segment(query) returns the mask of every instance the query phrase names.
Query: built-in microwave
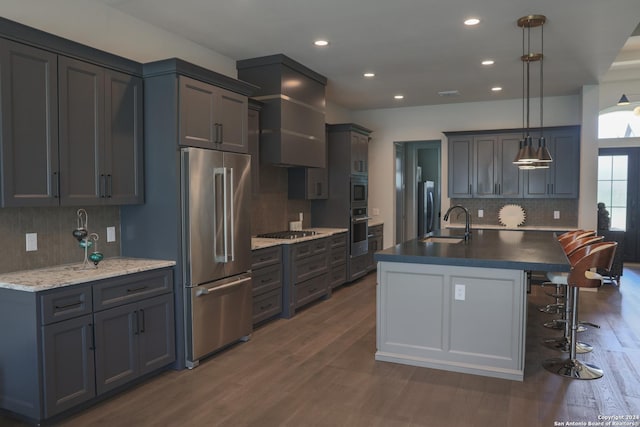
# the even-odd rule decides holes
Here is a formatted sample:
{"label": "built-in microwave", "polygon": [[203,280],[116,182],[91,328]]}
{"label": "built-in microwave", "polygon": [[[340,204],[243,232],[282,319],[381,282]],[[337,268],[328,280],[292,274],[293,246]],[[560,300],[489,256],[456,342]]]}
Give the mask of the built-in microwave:
{"label": "built-in microwave", "polygon": [[357,176],[351,176],[351,201],[352,205],[362,206],[366,206],[367,204],[368,181],[367,177]]}

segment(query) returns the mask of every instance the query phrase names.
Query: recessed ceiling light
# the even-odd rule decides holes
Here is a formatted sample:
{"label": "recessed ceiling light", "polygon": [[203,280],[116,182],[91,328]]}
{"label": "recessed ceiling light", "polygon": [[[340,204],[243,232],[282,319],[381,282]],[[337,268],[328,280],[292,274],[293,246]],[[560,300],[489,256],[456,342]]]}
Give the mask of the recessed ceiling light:
{"label": "recessed ceiling light", "polygon": [[476,25],[481,21],[477,18],[470,18],[466,20],[465,19],[464,24],[468,26],[472,26]]}
{"label": "recessed ceiling light", "polygon": [[398,94],[399,95],[395,95],[394,98],[395,99],[399,100],[404,99],[404,95]]}
{"label": "recessed ceiling light", "polygon": [[330,43],[326,40],[321,40],[323,39],[314,41],[314,45],[320,47],[324,47],[328,45]]}
{"label": "recessed ceiling light", "polygon": [[490,89],[494,92],[497,92],[502,91],[502,87],[496,86],[497,87],[493,87]]}
{"label": "recessed ceiling light", "polygon": [[367,78],[371,78],[375,76],[375,73],[369,72],[367,72],[362,75]]}
{"label": "recessed ceiling light", "polygon": [[481,63],[481,64],[486,66],[491,65],[492,65],[496,62],[494,60],[490,60],[491,59],[487,60],[483,60]]}

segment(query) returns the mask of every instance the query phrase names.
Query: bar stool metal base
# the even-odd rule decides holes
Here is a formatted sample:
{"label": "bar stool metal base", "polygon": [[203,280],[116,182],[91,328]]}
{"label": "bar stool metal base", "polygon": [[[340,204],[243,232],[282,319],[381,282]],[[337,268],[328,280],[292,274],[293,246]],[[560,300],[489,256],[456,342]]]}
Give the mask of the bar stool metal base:
{"label": "bar stool metal base", "polygon": [[556,304],[549,304],[545,306],[541,307],[538,308],[540,312],[546,313],[549,314],[559,314],[565,311],[564,304],[560,303]]}
{"label": "bar stool metal base", "polygon": [[[564,323],[567,322],[563,319],[554,319],[551,321],[546,322],[542,325],[545,327],[551,329],[561,330],[565,328]],[[588,328],[582,325],[579,325],[577,331],[578,332],[583,332],[587,330]]]}
{"label": "bar stool metal base", "polygon": [[[550,339],[545,339],[543,343],[545,346],[551,349],[567,353],[569,353],[571,349],[571,343],[570,339],[563,337],[558,338]],[[582,354],[587,353],[593,351],[593,346],[587,343],[579,342],[579,340],[576,344],[576,354]]]}
{"label": "bar stool metal base", "polygon": [[601,378],[604,374],[603,370],[594,365],[582,362],[575,359],[564,359],[554,358],[543,361],[543,367],[550,372],[562,376],[574,379],[588,380]]}

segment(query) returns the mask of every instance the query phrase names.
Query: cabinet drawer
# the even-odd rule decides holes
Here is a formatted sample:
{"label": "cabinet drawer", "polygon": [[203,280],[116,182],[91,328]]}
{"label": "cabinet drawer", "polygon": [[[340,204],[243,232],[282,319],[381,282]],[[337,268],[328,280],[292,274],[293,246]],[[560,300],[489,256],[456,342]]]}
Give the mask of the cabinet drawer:
{"label": "cabinet drawer", "polygon": [[92,311],[92,300],[91,285],[82,285],[53,290],[45,293],[40,296],[40,303],[42,320],[42,324],[45,325],[91,313]]}
{"label": "cabinet drawer", "polygon": [[346,282],[347,273],[346,272],[346,263],[332,268],[330,275],[330,285],[332,289],[343,284]]}
{"label": "cabinet drawer", "polygon": [[327,294],[328,292],[328,274],[325,273],[305,282],[294,286],[294,295],[295,307],[297,308],[315,300]]}
{"label": "cabinet drawer", "polygon": [[330,246],[333,250],[333,248],[345,247],[347,242],[346,237],[346,233],[342,233],[340,234],[331,236],[329,239],[330,239]]}
{"label": "cabinet drawer", "polygon": [[265,267],[269,265],[277,264],[281,263],[281,246],[272,247],[254,250],[252,252],[252,270],[256,270]]}
{"label": "cabinet drawer", "polygon": [[306,242],[296,244],[293,249],[293,258],[297,260],[298,259],[322,253],[325,253],[328,249],[328,243],[329,243],[327,238],[320,238],[322,239],[317,239]]}
{"label": "cabinet drawer", "polygon": [[328,268],[327,258],[326,254],[318,254],[320,255],[315,255],[297,262],[294,265],[293,271],[294,283],[299,283],[326,272]]}
{"label": "cabinet drawer", "polygon": [[270,290],[276,289],[281,287],[282,279],[282,272],[281,265],[279,264],[252,271],[253,294],[258,295]]}
{"label": "cabinet drawer", "polygon": [[331,252],[330,259],[329,261],[332,268],[333,267],[342,264],[346,262],[346,247],[335,249],[334,248]]}
{"label": "cabinet drawer", "polygon": [[254,324],[266,319],[280,314],[282,310],[282,293],[281,289],[276,289],[253,298],[253,322]]}
{"label": "cabinet drawer", "polygon": [[173,287],[172,273],[172,269],[163,269],[139,273],[102,281],[93,286],[93,297],[94,311],[98,311],[141,300],[142,299],[171,292]]}
{"label": "cabinet drawer", "polygon": [[369,234],[373,234],[372,235],[377,238],[383,236],[383,227],[379,225],[378,226],[374,226],[369,228]]}

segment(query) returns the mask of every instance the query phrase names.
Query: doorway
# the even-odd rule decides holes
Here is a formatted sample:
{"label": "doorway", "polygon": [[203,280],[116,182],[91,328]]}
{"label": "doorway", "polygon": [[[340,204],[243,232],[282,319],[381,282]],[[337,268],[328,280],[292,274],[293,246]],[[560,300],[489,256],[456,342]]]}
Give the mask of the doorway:
{"label": "doorway", "polygon": [[640,262],[640,147],[629,147],[627,148],[603,148],[599,150],[598,167],[598,188],[597,201],[605,204],[610,216],[611,229],[616,229],[625,231],[623,247],[623,260],[629,262]]}
{"label": "doorway", "polygon": [[430,181],[434,182],[434,210],[435,216],[434,229],[440,229],[441,183],[441,140],[433,140],[429,141],[413,141],[395,142],[395,181],[396,194],[395,207],[396,229],[395,244],[418,237],[418,182]]}

